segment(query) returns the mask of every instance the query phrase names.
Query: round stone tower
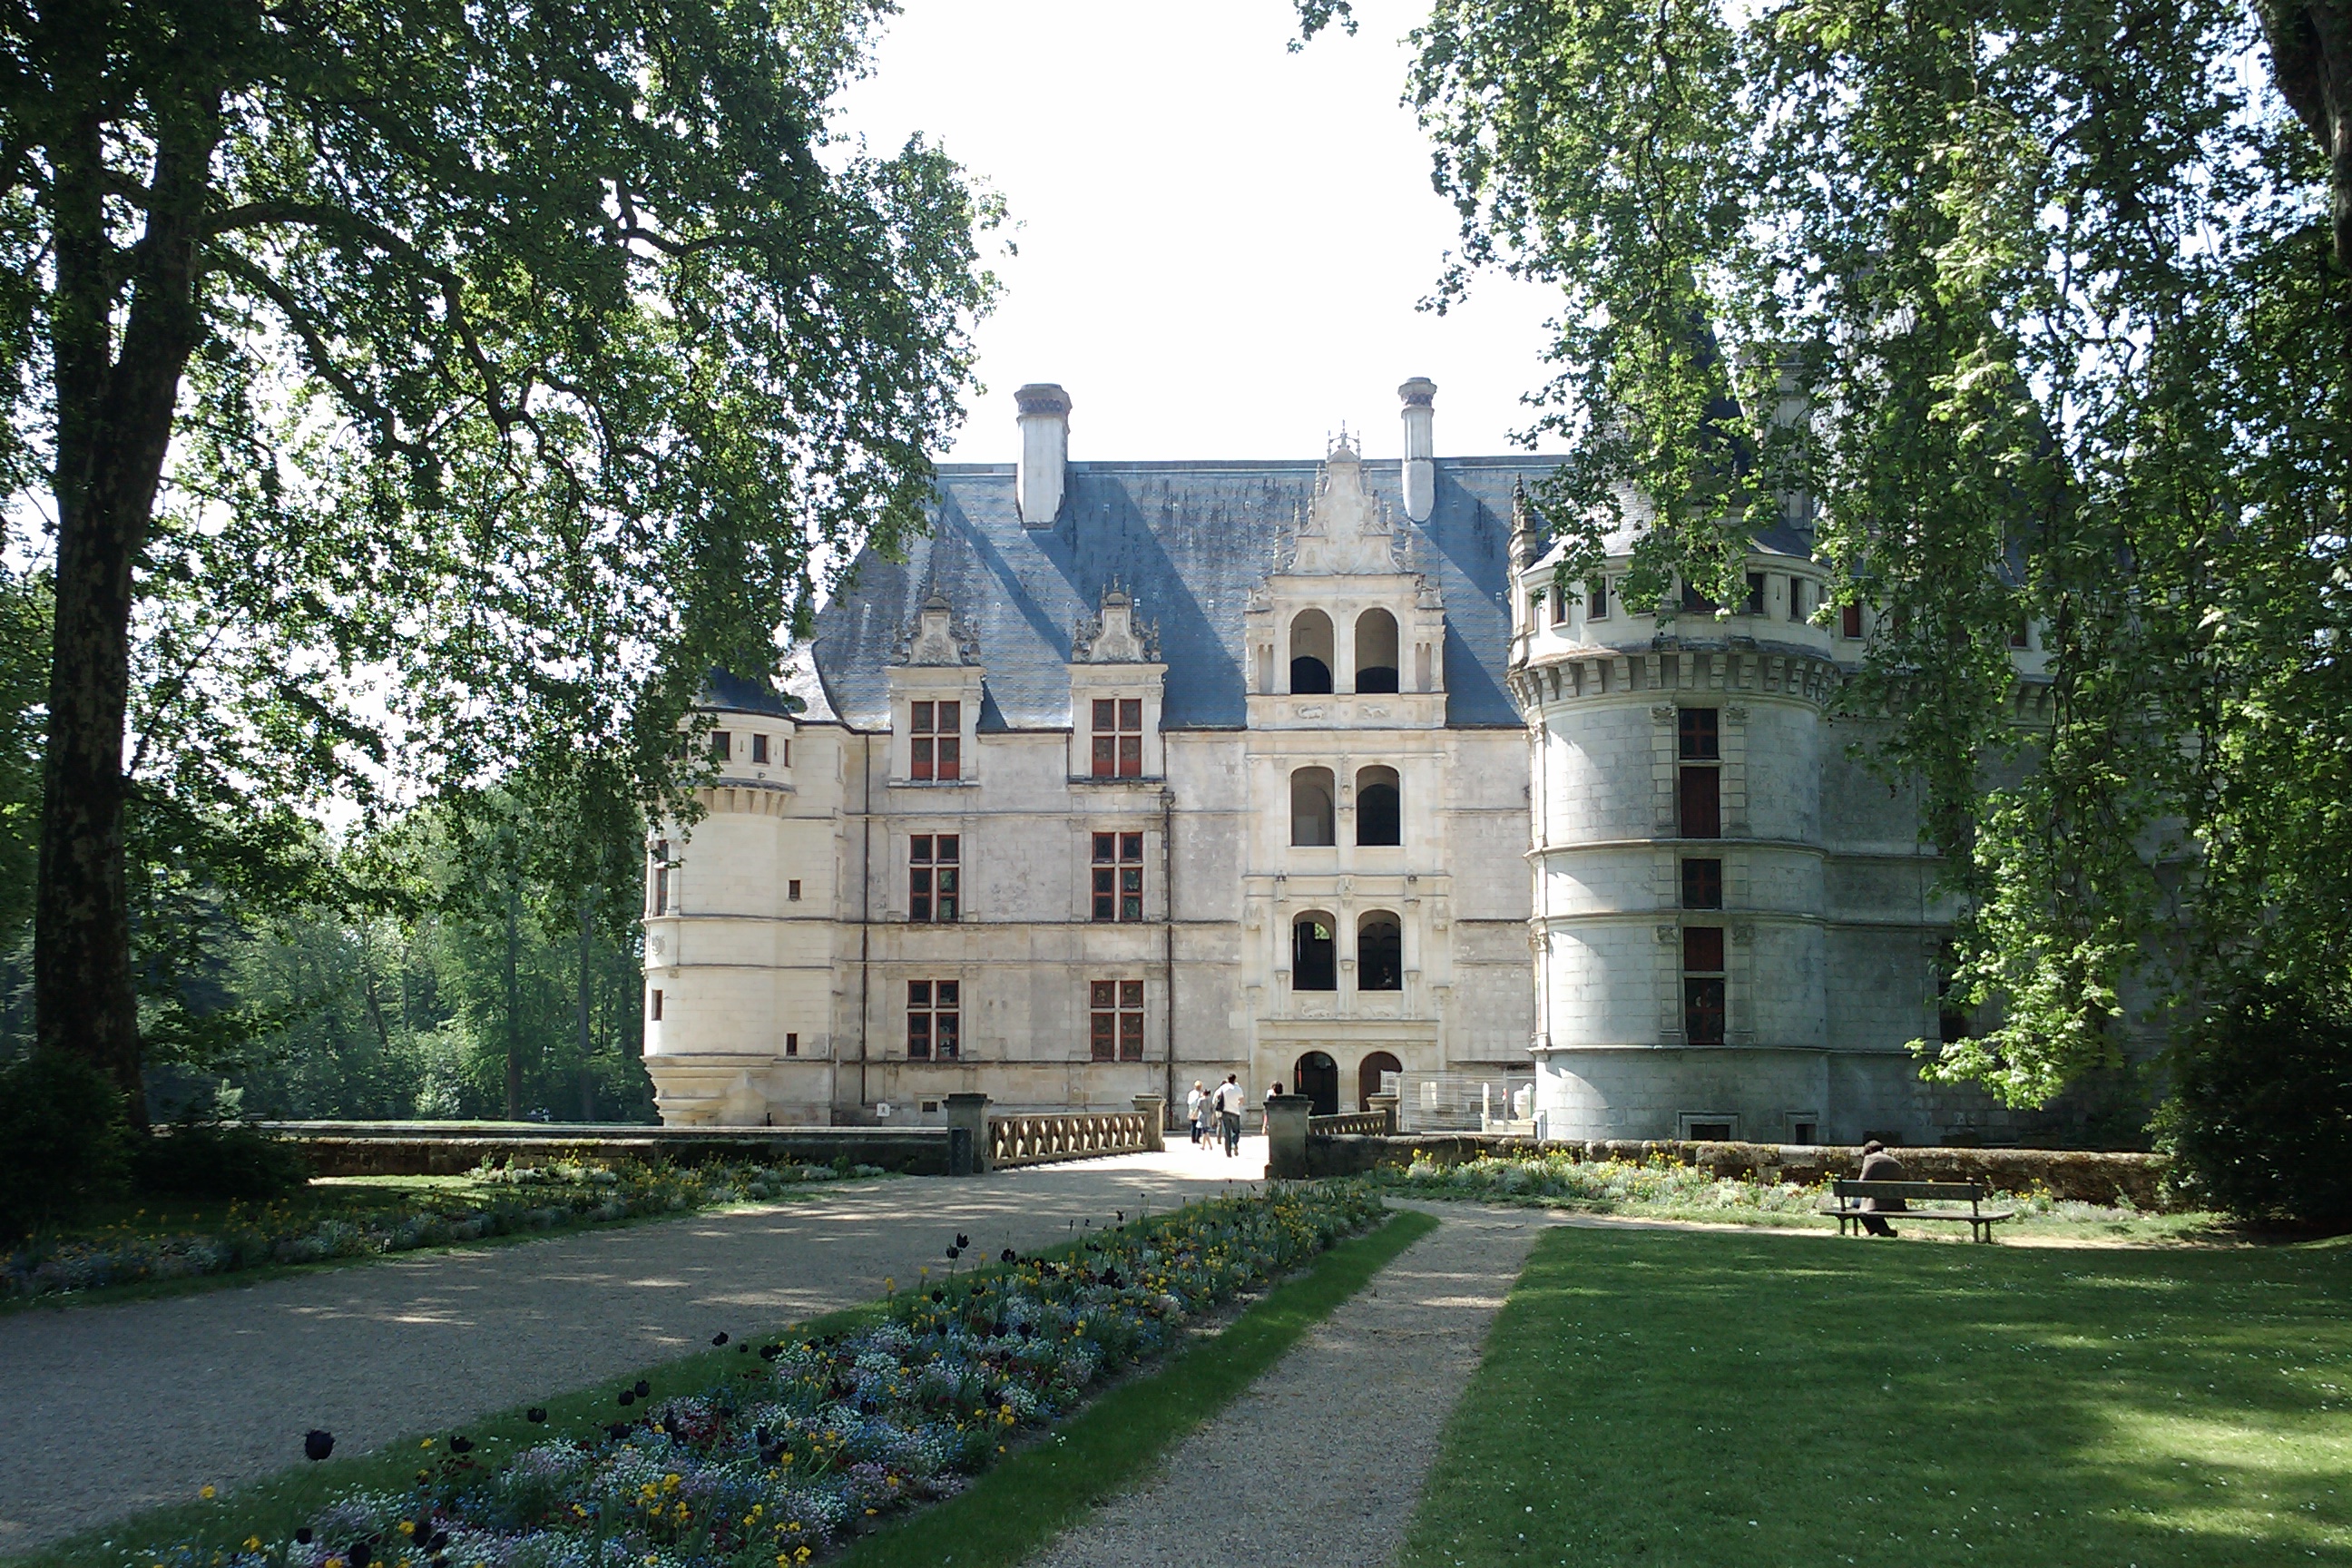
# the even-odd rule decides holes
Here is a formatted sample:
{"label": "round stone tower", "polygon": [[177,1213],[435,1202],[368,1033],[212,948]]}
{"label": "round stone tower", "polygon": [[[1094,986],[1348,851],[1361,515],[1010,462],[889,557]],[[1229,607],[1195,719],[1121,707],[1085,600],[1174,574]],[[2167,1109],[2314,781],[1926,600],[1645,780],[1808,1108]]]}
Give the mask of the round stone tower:
{"label": "round stone tower", "polygon": [[1946,912],[1928,900],[1936,862],[1919,841],[1916,806],[1847,755],[1853,727],[1831,724],[1827,701],[1864,648],[1864,612],[1849,608],[1815,626],[1829,573],[1794,529],[1755,540],[1744,603],[1719,608],[1685,593],[1664,604],[1627,604],[1620,595],[1631,539],[1622,539],[1601,580],[1554,592],[1555,552],[1538,555],[1520,519],[1510,679],[1530,734],[1537,1110],[1546,1136],[1580,1139],[1721,1138],[1804,1143],[1892,1133],[1916,1141],[1933,1130],[1906,1044],[1937,1030],[1936,976]]}

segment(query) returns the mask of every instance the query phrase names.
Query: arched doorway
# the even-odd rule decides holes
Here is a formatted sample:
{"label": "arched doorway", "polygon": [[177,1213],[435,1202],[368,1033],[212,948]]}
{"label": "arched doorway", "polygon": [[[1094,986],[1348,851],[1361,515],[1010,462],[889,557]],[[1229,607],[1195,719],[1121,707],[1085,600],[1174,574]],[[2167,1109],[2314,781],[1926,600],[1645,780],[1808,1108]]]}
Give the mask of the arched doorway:
{"label": "arched doorway", "polygon": [[1384,1051],[1369,1053],[1362,1060],[1359,1068],[1359,1110],[1369,1110],[1370,1096],[1381,1092],[1382,1073],[1402,1074],[1402,1063],[1394,1055]]}
{"label": "arched doorway", "polygon": [[1336,1061],[1322,1051],[1310,1051],[1299,1057],[1294,1067],[1292,1091],[1309,1098],[1309,1114],[1319,1115],[1338,1114],[1339,1076]]}

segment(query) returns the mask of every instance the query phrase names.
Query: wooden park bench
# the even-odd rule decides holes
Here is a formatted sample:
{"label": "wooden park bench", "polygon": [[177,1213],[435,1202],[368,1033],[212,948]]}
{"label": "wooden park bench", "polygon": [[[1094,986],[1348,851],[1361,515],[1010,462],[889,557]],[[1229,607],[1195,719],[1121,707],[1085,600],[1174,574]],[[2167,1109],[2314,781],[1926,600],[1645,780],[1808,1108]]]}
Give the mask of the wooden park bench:
{"label": "wooden park bench", "polygon": [[[1982,1205],[1991,1194],[1990,1189],[1978,1183],[1838,1180],[1832,1183],[1832,1200],[1821,1205],[1820,1212],[1837,1216],[1841,1237],[1847,1234],[1850,1223],[1859,1233],[1861,1218],[1871,1214],[1896,1224],[1919,1221],[1968,1223],[1975,1240],[1990,1243],[1992,1225],[2015,1216],[2014,1209],[1985,1209]],[[1864,1200],[1902,1199],[1906,1205],[1916,1202],[1967,1203],[1966,1210],[1954,1207],[1926,1209],[1908,1207],[1892,1214],[1863,1208]]]}

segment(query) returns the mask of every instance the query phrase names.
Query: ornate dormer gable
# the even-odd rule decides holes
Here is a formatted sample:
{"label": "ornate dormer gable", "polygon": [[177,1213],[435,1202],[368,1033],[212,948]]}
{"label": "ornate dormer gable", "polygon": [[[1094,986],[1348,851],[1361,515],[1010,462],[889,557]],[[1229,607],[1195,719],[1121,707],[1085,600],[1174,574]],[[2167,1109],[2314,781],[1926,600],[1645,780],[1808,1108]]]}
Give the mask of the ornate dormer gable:
{"label": "ornate dormer gable", "polygon": [[894,784],[968,784],[979,782],[978,727],[985,673],[980,663],[977,640],[957,622],[950,601],[935,590],[919,605],[915,622],[900,637],[898,655],[887,670],[892,727],[889,775]]}
{"label": "ornate dormer gable", "polygon": [[1395,525],[1385,503],[1376,500],[1365,489],[1362,458],[1343,430],[1319,470],[1307,513],[1297,521],[1281,573],[1300,575],[1390,574],[1408,570],[1407,532]]}
{"label": "ornate dormer gable", "polygon": [[1123,590],[1115,586],[1104,592],[1098,615],[1080,618],[1073,631],[1071,659],[1072,664],[1137,664],[1160,662],[1157,625],[1136,621],[1134,600]]}
{"label": "ornate dormer gable", "polygon": [[1156,626],[1138,620],[1133,597],[1115,584],[1103,592],[1097,615],[1081,618],[1075,628],[1069,662],[1071,732],[1068,772],[1072,780],[1108,784],[1164,778],[1165,769],[1160,732],[1166,668],[1160,661]]}
{"label": "ornate dormer gable", "polygon": [[979,662],[977,640],[967,628],[957,625],[950,601],[935,590],[919,605],[916,621],[899,638],[898,665],[931,667],[975,665]]}

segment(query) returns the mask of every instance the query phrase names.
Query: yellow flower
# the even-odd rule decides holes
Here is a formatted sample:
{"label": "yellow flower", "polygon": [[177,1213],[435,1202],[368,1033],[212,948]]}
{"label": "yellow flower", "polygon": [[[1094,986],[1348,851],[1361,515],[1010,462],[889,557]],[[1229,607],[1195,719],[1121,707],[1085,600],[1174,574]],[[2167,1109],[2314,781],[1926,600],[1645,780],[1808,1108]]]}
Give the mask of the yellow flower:
{"label": "yellow flower", "polygon": [[205,1500],[213,1500],[217,1495],[217,1488],[211,1484],[206,1484],[200,1489],[200,1498]]}
{"label": "yellow flower", "polygon": [[420,1449],[428,1449],[433,1447],[435,1439],[429,1437],[421,1441],[420,1446]]}
{"label": "yellow flower", "polygon": [[258,1549],[262,1543],[258,1535],[248,1536],[244,1544],[244,1548],[249,1551]]}

